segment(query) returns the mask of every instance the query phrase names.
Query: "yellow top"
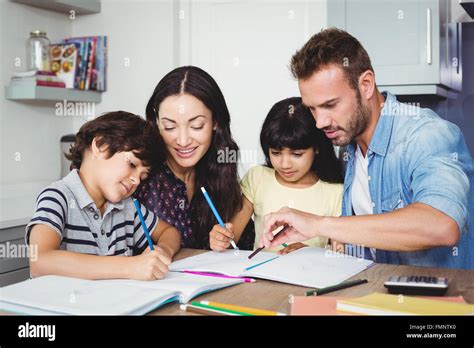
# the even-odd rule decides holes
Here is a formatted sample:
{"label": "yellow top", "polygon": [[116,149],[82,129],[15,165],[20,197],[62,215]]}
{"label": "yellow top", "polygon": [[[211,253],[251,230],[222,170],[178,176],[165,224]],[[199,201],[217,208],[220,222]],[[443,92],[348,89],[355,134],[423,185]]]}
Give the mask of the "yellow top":
{"label": "yellow top", "polygon": [[[242,191],[244,195],[253,205],[254,209],[255,231],[255,240],[254,249],[257,248],[263,226],[263,218],[267,213],[274,212],[285,206],[306,212],[323,216],[340,216],[341,212],[343,184],[332,184],[320,180],[312,186],[305,188],[291,188],[283,185],[278,182],[275,176],[275,170],[264,166],[259,165],[251,168],[246,174],[241,182]],[[325,237],[317,237],[302,243],[312,246],[323,247],[327,244],[328,239]],[[264,251],[276,251],[284,248],[280,246]]]}

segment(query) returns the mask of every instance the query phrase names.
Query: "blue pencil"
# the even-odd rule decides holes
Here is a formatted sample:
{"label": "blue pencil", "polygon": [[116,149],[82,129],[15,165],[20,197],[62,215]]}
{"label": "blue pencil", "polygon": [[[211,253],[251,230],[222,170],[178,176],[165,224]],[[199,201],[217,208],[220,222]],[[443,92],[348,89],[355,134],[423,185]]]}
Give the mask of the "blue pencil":
{"label": "blue pencil", "polygon": [[[201,187],[201,190],[206,200],[212,211],[218,222],[221,227],[226,228],[224,223],[216,209],[212,201],[204,187]],[[231,239],[230,242],[234,249],[238,249],[233,239]]]}
{"label": "blue pencil", "polygon": [[137,211],[141,224],[151,250],[155,250],[154,249],[153,243],[146,225],[142,214],[141,211],[139,203],[136,199],[133,199],[133,202]]}

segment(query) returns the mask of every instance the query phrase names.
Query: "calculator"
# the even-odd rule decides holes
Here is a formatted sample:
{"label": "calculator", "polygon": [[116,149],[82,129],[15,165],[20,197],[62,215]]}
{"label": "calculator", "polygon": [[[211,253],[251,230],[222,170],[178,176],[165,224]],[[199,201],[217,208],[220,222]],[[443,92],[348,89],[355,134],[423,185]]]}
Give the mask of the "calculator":
{"label": "calculator", "polygon": [[392,276],[389,280],[384,283],[384,285],[388,290],[389,293],[394,294],[421,295],[430,296],[438,296],[443,295],[446,293],[448,286],[448,278],[424,276]]}

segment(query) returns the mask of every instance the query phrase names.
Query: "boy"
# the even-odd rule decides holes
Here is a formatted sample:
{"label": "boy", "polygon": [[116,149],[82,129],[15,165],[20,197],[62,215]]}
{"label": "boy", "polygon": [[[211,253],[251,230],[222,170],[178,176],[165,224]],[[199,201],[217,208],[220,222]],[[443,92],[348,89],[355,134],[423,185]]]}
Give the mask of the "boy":
{"label": "boy", "polygon": [[140,117],[123,111],[108,113],[84,124],[76,135],[76,142],[66,157],[72,161],[71,171],[67,176],[44,189],[38,196],[35,213],[26,228],[26,243],[31,247],[37,247],[37,260],[30,259],[30,270],[33,277],[52,274],[89,279],[127,278],[139,280],[149,280],[160,279],[164,277],[173,256],[180,248],[180,234],[175,228],[160,220],[142,204],[141,210],[153,243],[157,245],[154,251],[150,250],[142,226],[131,197],[142,180],[148,176],[150,169],[163,160],[162,145],[153,127]]}

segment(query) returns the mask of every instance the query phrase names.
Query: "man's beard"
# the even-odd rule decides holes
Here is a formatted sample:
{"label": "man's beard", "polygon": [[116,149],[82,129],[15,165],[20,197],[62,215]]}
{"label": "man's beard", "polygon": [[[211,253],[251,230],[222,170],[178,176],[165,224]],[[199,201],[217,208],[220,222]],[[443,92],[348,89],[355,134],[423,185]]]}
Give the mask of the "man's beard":
{"label": "man's beard", "polygon": [[332,140],[333,145],[340,146],[344,146],[348,145],[351,141],[363,133],[367,128],[370,122],[371,114],[372,110],[367,106],[362,105],[361,100],[360,93],[357,99],[358,99],[358,103],[357,108],[352,115],[346,128],[339,127],[338,129],[344,131],[343,135],[340,136]]}

